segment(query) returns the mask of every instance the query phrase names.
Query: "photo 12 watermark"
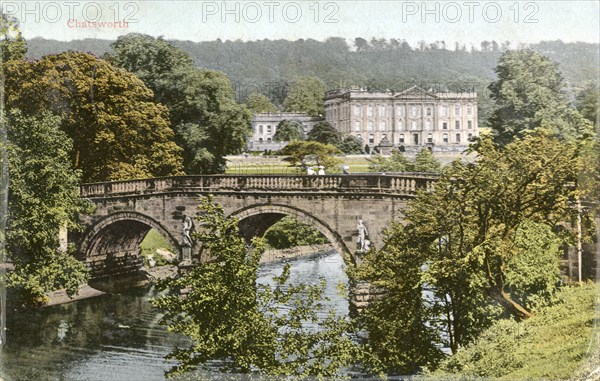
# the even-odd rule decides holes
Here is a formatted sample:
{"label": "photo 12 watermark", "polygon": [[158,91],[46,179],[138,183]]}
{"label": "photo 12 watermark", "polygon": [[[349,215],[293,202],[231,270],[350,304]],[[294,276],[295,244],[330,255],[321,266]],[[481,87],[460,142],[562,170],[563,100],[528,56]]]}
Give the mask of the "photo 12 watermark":
{"label": "photo 12 watermark", "polygon": [[135,1],[1,1],[0,9],[5,16],[17,19],[21,25],[46,23],[58,26],[64,25],[69,29],[128,29],[130,25],[139,23],[138,15],[140,11],[140,4]]}

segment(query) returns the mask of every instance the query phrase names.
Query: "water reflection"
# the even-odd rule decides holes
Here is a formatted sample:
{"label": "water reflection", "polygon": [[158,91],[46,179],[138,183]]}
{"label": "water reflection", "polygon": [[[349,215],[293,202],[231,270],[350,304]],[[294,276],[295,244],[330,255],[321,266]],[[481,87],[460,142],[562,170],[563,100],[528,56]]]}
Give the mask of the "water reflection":
{"label": "water reflection", "polygon": [[[5,380],[109,380],[113,381],[163,380],[165,371],[174,365],[163,358],[176,346],[185,346],[188,341],[182,336],[168,332],[158,324],[159,315],[148,302],[155,294],[155,289],[150,288],[136,289],[117,295],[106,295],[86,300],[8,316],[7,344],[0,356],[0,376]],[[341,296],[336,286],[340,283],[347,284],[343,261],[339,254],[331,252],[317,257],[291,260],[291,282],[317,283],[322,276],[327,279],[327,287],[324,294],[332,300],[326,304],[340,314],[348,314],[348,300]],[[283,263],[274,263],[261,266],[259,282],[268,283],[273,274],[280,275]]]}

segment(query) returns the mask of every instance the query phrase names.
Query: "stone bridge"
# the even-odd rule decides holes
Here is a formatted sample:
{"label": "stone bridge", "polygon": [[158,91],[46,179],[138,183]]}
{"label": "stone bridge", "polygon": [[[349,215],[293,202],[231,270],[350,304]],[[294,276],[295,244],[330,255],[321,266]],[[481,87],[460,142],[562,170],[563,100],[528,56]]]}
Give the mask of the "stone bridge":
{"label": "stone bridge", "polygon": [[401,221],[408,201],[420,190],[429,190],[435,181],[435,175],[412,174],[388,174],[305,176],[274,175],[254,176],[188,176],[87,184],[81,186],[80,195],[95,204],[95,212],[80,217],[85,230],[78,234],[70,234],[69,241],[77,243],[79,254],[91,269],[94,278],[135,271],[141,268],[140,243],[153,227],[179,251],[179,263],[185,265],[195,261],[206,261],[201,242],[189,242],[185,229],[186,217],[193,219],[196,215],[200,196],[212,194],[215,201],[222,205],[226,214],[238,218],[241,234],[248,240],[255,236],[262,236],[269,227],[286,215],[293,216],[312,225],[325,235],[347,262],[356,262],[359,251],[359,220],[363,221],[368,233],[368,239],[376,248],[382,245],[382,230],[393,221]]}

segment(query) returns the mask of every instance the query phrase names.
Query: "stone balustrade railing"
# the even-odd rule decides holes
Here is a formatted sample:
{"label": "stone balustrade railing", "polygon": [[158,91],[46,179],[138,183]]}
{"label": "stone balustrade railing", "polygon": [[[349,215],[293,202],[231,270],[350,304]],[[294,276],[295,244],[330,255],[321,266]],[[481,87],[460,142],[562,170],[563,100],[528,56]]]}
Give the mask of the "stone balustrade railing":
{"label": "stone balustrade railing", "polygon": [[414,195],[419,190],[430,190],[438,177],[431,174],[408,173],[406,174],[377,174],[306,176],[282,175],[226,175],[184,176],[86,184],[81,185],[80,196],[86,198],[91,198],[127,195],[161,193],[179,191],[216,192],[253,192],[257,191],[272,192],[320,192],[363,193],[385,193],[405,195]]}

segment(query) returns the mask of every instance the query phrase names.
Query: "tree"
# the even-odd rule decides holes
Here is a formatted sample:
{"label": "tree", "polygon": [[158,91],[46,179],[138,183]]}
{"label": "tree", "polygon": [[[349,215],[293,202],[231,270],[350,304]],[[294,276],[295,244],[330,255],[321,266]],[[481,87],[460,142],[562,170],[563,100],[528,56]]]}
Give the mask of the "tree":
{"label": "tree", "polygon": [[321,233],[312,226],[296,219],[290,216],[286,216],[269,228],[265,233],[264,237],[267,244],[276,249],[286,249],[298,246],[322,244],[328,243],[328,239]]}
{"label": "tree", "polygon": [[288,142],[298,140],[304,140],[304,127],[300,122],[292,120],[283,120],[276,126],[276,131],[272,139],[277,142]]}
{"label": "tree", "polygon": [[434,156],[431,151],[427,148],[422,148],[416,155],[412,170],[416,172],[426,172],[439,173],[441,170],[441,164]]}
{"label": "tree", "polygon": [[[169,356],[179,362],[168,374],[173,375],[195,370],[199,366],[207,366],[209,361],[219,361],[221,371],[275,375],[317,376],[332,377],[340,376],[341,369],[359,359],[360,351],[350,338],[353,328],[347,318],[336,317],[331,313],[324,321],[320,321],[316,314],[324,308],[319,304],[323,291],[322,285],[291,285],[287,283],[290,275],[289,266],[285,267],[281,275],[274,278],[275,287],[256,285],[258,267],[263,248],[261,240],[255,240],[249,250],[238,230],[238,221],[231,217],[225,217],[222,207],[214,204],[212,198],[208,197],[200,200],[198,223],[202,228],[195,238],[203,243],[203,250],[211,256],[211,261],[195,267],[178,279],[171,279],[164,282],[161,287],[173,290],[188,290],[184,299],[177,292],[165,295],[153,300],[153,304],[165,313],[161,321],[169,330],[187,335],[193,341],[189,347],[176,350]],[[284,315],[277,310],[284,304],[288,306]],[[309,325],[316,325],[317,329],[310,329]]]}
{"label": "tree", "polygon": [[289,162],[293,166],[302,166],[302,167],[313,164],[319,166],[323,166],[328,169],[334,169],[342,162],[333,156],[342,153],[335,146],[312,141],[293,141],[281,150],[282,153],[288,156],[284,160]]}
{"label": "tree", "polygon": [[362,141],[353,136],[345,136],[337,146],[344,154],[363,154],[364,152],[362,145]]}
{"label": "tree", "polygon": [[90,205],[79,197],[79,186],[81,172],[72,170],[69,157],[72,147],[72,141],[61,129],[60,119],[47,113],[33,117],[26,117],[16,110],[12,110],[7,116],[6,124],[8,128],[8,144],[7,148],[10,168],[9,193],[8,208],[9,212],[6,245],[7,255],[16,268],[7,274],[8,286],[15,291],[14,302],[23,305],[35,305],[45,302],[47,292],[65,288],[70,296],[76,294],[80,285],[87,281],[87,270],[84,264],[75,258],[73,247],[66,253],[59,251],[59,230],[66,227],[69,231],[78,231],[78,215],[90,211]]}
{"label": "tree", "polygon": [[173,141],[174,135],[168,124],[167,111],[164,107],[153,102],[152,93],[137,77],[113,66],[106,61],[84,53],[69,52],[45,57],[41,60],[19,62],[18,66],[10,66],[6,84],[8,97],[7,107],[20,109],[26,115],[36,115],[47,111],[61,117],[61,126],[73,143],[71,158],[73,167],[82,171],[82,180],[86,182],[173,175],[181,173],[180,150]]}
{"label": "tree", "polygon": [[558,64],[539,53],[529,50],[507,51],[503,53],[495,70],[498,76],[498,80],[490,84],[491,97],[496,103],[496,109],[492,114],[489,120],[489,125],[493,130],[495,141],[505,145],[515,137],[523,136],[523,133],[544,125],[553,127],[555,133],[565,139],[572,141],[584,139],[592,134],[591,126],[574,110],[569,107],[564,89],[564,81],[558,69]]}
{"label": "tree", "polygon": [[0,61],[3,65],[10,61],[22,60],[27,52],[27,46],[25,41],[22,36],[20,29],[19,30],[17,20],[6,15],[0,11],[0,50],[1,52]]}
{"label": "tree", "polygon": [[265,95],[258,93],[253,93],[248,96],[245,102],[245,106],[253,113],[273,113],[278,112],[276,108],[269,99]]}
{"label": "tree", "polygon": [[[390,292],[389,298],[400,298],[415,287],[428,292],[421,302],[403,311],[404,316],[425,317],[415,322],[427,321],[418,337],[424,337],[431,325],[439,330],[438,341],[455,353],[458,348],[471,342],[501,314],[509,315],[518,320],[528,319],[532,314],[531,306],[536,300],[547,298],[554,292],[558,279],[560,260],[559,244],[571,235],[560,226],[574,213],[568,205],[577,191],[566,185],[577,177],[580,166],[576,144],[565,142],[543,129],[538,129],[502,147],[494,143],[485,135],[475,148],[479,159],[473,163],[453,162],[442,174],[432,191],[420,193],[404,214],[405,224],[392,226],[382,250],[368,254],[365,260],[367,276],[363,278]],[[401,318],[375,309],[385,324],[399,324]],[[412,270],[420,273],[413,278],[406,277]],[[405,290],[397,287],[408,281]]]}
{"label": "tree", "polygon": [[308,132],[307,136],[307,140],[337,146],[341,143],[342,139],[341,133],[330,124],[326,121],[322,121],[315,124],[312,129]]}
{"label": "tree", "polygon": [[250,125],[251,115],[247,109],[235,102],[231,83],[224,73],[211,70],[200,70],[195,67],[191,58],[187,53],[160,38],[156,39],[148,35],[131,34],[119,38],[113,46],[114,53],[109,55],[109,59],[117,65],[132,72],[141,78],[148,87],[154,91],[155,100],[168,106],[172,128],[177,132],[176,141],[183,150],[185,172],[189,174],[208,173],[223,173],[226,168],[225,156],[242,152],[251,133]]}
{"label": "tree", "polygon": [[377,155],[369,160],[369,171],[374,172],[408,172],[412,170],[412,164],[400,151],[394,150],[389,158],[385,158],[381,155]]}
{"label": "tree", "polygon": [[325,92],[325,85],[320,79],[313,77],[300,77],[294,81],[283,104],[284,111],[293,112],[303,112],[313,117],[321,117],[324,113],[324,108],[323,103]]}
{"label": "tree", "polygon": [[598,82],[588,82],[584,87],[576,96],[576,106],[581,115],[592,123],[597,127],[600,122],[599,118],[600,100],[600,91],[599,87]]}

